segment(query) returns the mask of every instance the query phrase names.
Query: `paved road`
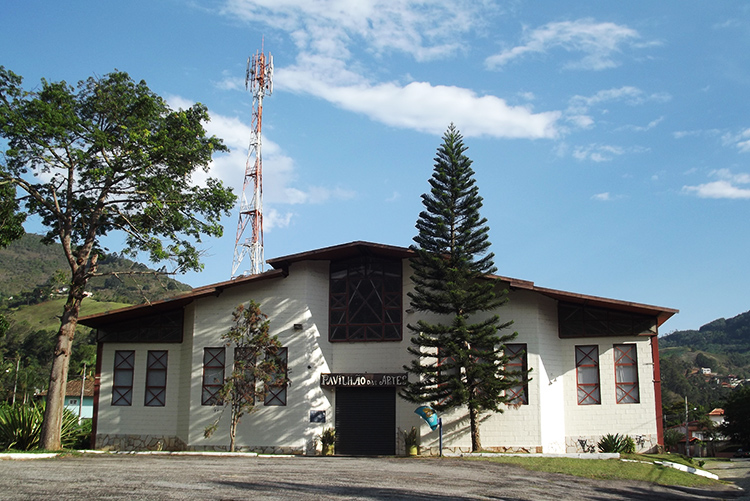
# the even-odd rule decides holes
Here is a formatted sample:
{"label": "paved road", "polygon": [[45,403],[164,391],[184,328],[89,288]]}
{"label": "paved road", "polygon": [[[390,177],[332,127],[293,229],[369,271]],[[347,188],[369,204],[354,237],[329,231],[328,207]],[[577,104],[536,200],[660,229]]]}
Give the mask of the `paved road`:
{"label": "paved road", "polygon": [[440,459],[316,457],[269,458],[146,456],[116,456],[75,457],[28,461],[0,461],[0,499],[26,500],[47,499],[63,500],[82,499],[225,500],[238,499],[331,500],[495,500],[655,500],[733,499],[739,494],[730,489],[719,492],[660,487],[638,482],[596,481],[554,474],[532,473],[513,466],[451,458]]}
{"label": "paved road", "polygon": [[735,499],[741,500],[750,500],[750,460],[742,459],[728,462],[715,462],[711,461],[706,463],[706,469],[719,476],[723,480],[727,480],[744,489],[743,496]]}

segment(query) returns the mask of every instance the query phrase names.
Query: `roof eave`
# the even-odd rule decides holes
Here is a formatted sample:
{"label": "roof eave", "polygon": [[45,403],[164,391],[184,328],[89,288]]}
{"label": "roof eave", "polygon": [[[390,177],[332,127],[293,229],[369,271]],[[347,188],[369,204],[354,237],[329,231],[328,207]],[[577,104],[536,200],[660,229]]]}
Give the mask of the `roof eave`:
{"label": "roof eave", "polygon": [[659,327],[670,318],[680,311],[676,309],[645,304],[576,293],[536,286],[533,282],[493,275],[491,278],[499,280],[508,283],[511,288],[533,291],[557,300],[577,304],[583,304],[595,307],[615,309],[617,310],[657,317],[657,327]]}
{"label": "roof eave", "polygon": [[260,274],[244,276],[239,278],[193,289],[192,291],[165,299],[144,304],[131,306],[119,309],[86,316],[79,318],[78,323],[94,329],[115,322],[128,320],[142,316],[168,312],[183,308],[199,298],[210,296],[219,296],[225,289],[253,282],[284,277],[286,271],[279,269],[274,269]]}

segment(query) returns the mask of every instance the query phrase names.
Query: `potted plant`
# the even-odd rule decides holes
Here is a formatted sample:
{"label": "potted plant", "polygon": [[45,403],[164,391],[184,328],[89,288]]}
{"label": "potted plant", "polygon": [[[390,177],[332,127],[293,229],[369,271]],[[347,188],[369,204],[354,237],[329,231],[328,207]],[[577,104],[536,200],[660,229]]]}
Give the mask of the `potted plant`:
{"label": "potted plant", "polygon": [[335,442],[336,435],[335,428],[326,428],[321,435],[322,453],[326,456],[330,456],[334,454]]}
{"label": "potted plant", "polygon": [[406,453],[410,456],[414,456],[418,455],[418,448],[417,444],[418,436],[418,430],[413,426],[409,432],[403,432],[404,436],[404,440]]}

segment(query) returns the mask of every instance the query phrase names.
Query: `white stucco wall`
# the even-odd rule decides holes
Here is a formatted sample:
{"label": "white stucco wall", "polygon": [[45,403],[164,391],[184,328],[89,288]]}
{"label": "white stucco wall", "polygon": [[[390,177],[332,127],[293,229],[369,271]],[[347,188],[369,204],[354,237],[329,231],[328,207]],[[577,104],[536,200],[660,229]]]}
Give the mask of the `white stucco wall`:
{"label": "white stucco wall", "polygon": [[[99,411],[97,430],[98,435],[159,435],[176,436],[180,405],[179,390],[181,360],[183,356],[189,356],[183,344],[175,343],[105,343],[102,352],[102,372],[100,382]],[[167,382],[165,406],[151,407],[144,406],[147,358],[149,350],[168,350]],[[112,406],[112,382],[115,354],[116,350],[135,350],[133,382],[132,406]]]}
{"label": "white stucco wall", "polygon": [[[204,429],[213,423],[221,413],[221,407],[201,405],[203,351],[207,347],[221,347],[220,336],[232,326],[231,313],[237,305],[254,300],[269,318],[271,331],[288,350],[288,365],[291,384],[288,389],[287,406],[264,406],[261,402],[256,405],[256,411],[242,418],[237,431],[237,447],[250,446],[287,447],[304,450],[325,425],[310,423],[310,410],[324,410],[330,419],[330,399],[319,386],[319,373],[328,371],[330,353],[320,341],[322,327],[327,328],[328,263],[306,262],[293,264],[289,277],[255,282],[225,290],[219,297],[208,297],[196,301],[192,358],[193,375],[191,379],[189,445],[199,448],[224,446],[228,444],[229,412],[225,411],[216,432],[209,438],[204,438]],[[226,375],[231,370],[234,349],[226,347]],[[302,324],[302,330],[294,330],[294,324]]]}
{"label": "white stucco wall", "polygon": [[[437,320],[409,310],[407,293],[412,290],[407,260],[403,264],[403,340],[399,342],[328,342],[328,261],[293,262],[287,277],[253,281],[224,289],[221,294],[198,299],[184,309],[184,342],[172,344],[104,343],[99,408],[98,434],[127,435],[176,436],[190,448],[222,448],[228,446],[229,410],[225,411],[216,432],[207,439],[203,431],[221,416],[222,407],[201,405],[203,348],[223,346],[219,337],[232,326],[231,313],[237,305],[253,299],[270,319],[271,331],[288,348],[290,376],[286,407],[257,405],[257,411],[243,417],[237,432],[237,447],[266,447],[308,452],[316,436],[335,423],[335,390],[320,387],[321,373],[401,373],[412,357],[407,353],[411,335],[406,325],[422,318],[428,321]],[[529,404],[507,409],[501,414],[483,414],[481,425],[482,442],[486,448],[505,448],[558,453],[574,450],[580,440],[596,441],[602,434],[617,433],[649,437],[649,444],[655,441],[656,429],[651,352],[649,337],[559,339],[556,300],[529,290],[512,290],[509,303],[498,311],[503,321],[514,320],[509,332],[519,332],[513,343],[526,343],[530,369]],[[613,344],[632,343],[638,345],[640,404],[615,404]],[[576,405],[575,345],[598,344],[602,404],[586,406]],[[131,407],[111,406],[111,381],[115,350],[132,349],[136,351],[133,403]],[[166,407],[144,407],[147,350],[169,350]],[[468,417],[464,408],[443,413],[445,447],[468,450],[471,444]],[[438,436],[413,412],[417,405],[396,398],[396,429],[407,430],[416,425],[420,429],[422,449],[438,447]],[[325,411],[327,423],[310,423],[310,411]],[[226,347],[225,375],[231,370],[234,349]]]}
{"label": "white stucco wall", "polygon": [[[518,336],[509,343],[527,344],[527,366],[531,369],[528,396],[528,404],[515,407],[505,407],[503,413],[485,413],[481,415],[480,433],[483,447],[489,449],[496,448],[536,452],[545,445],[545,437],[550,442],[564,442],[564,435],[560,417],[561,413],[557,403],[561,403],[561,380],[550,385],[550,377],[545,368],[545,357],[556,352],[554,346],[550,347],[550,336],[557,338],[557,323],[556,304],[553,300],[525,291],[511,291],[508,302],[498,312],[502,322],[512,320],[513,324],[500,334],[517,332]],[[467,412],[464,408],[443,412],[443,447],[467,451],[471,449],[470,425]],[[434,449],[438,447],[439,439],[438,431],[432,431],[424,424],[421,429],[423,445]],[[546,408],[551,408],[546,416],[541,410]],[[479,321],[484,315],[479,315],[471,321]],[[557,419],[544,418],[555,415]],[[497,284],[501,287],[508,284]]]}
{"label": "white stucco wall", "polygon": [[[647,449],[656,443],[656,407],[653,380],[653,365],[650,338],[646,336],[632,337],[589,338],[569,339],[563,340],[563,352],[565,356],[565,412],[566,434],[569,449],[580,440],[587,440],[589,446],[595,446],[600,436],[617,433],[629,435],[642,444],[639,448]],[[577,405],[577,385],[575,363],[575,346],[597,345],[599,349],[599,367],[601,404],[585,405]],[[638,368],[640,403],[616,403],[615,386],[614,344],[633,344],[637,346]]]}

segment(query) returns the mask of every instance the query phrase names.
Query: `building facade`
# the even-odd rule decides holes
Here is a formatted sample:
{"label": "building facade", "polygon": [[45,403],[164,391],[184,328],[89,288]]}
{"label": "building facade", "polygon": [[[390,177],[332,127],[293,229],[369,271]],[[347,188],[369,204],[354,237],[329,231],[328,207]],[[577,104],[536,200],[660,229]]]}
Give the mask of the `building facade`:
{"label": "building facade", "polygon": [[[216,391],[233,366],[234,350],[219,339],[231,326],[235,306],[253,299],[269,317],[271,330],[285,348],[278,354],[292,384],[270,388],[264,402],[255,402],[255,411],[243,417],[237,429],[237,449],[279,453],[312,454],[319,449],[319,436],[327,427],[337,428],[337,454],[396,454],[404,452],[403,432],[418,427],[422,454],[437,453],[439,437],[414,412],[416,406],[398,397],[398,389],[409,379],[403,367],[409,363],[410,332],[406,326],[424,317],[410,309],[407,294],[412,289],[408,249],[364,242],[356,242],[268,260],[272,271],[202,287],[172,299],[82,318],[80,323],[97,329],[98,348],[94,423],[95,447],[112,449],[225,450],[229,442],[229,411],[222,414]],[[630,434],[641,451],[652,449],[661,442],[661,400],[658,363],[658,329],[676,310],[537,287],[531,282],[492,275],[499,289],[509,289],[509,302],[498,312],[503,320],[513,320],[517,338],[506,348],[514,366],[531,369],[529,382],[513,389],[515,404],[499,414],[484,414],[481,423],[482,442],[487,450],[555,453],[592,451],[603,434]],[[471,445],[467,409],[457,409],[442,414],[444,451],[469,451]],[[204,429],[219,419],[216,432],[206,439]]]}

